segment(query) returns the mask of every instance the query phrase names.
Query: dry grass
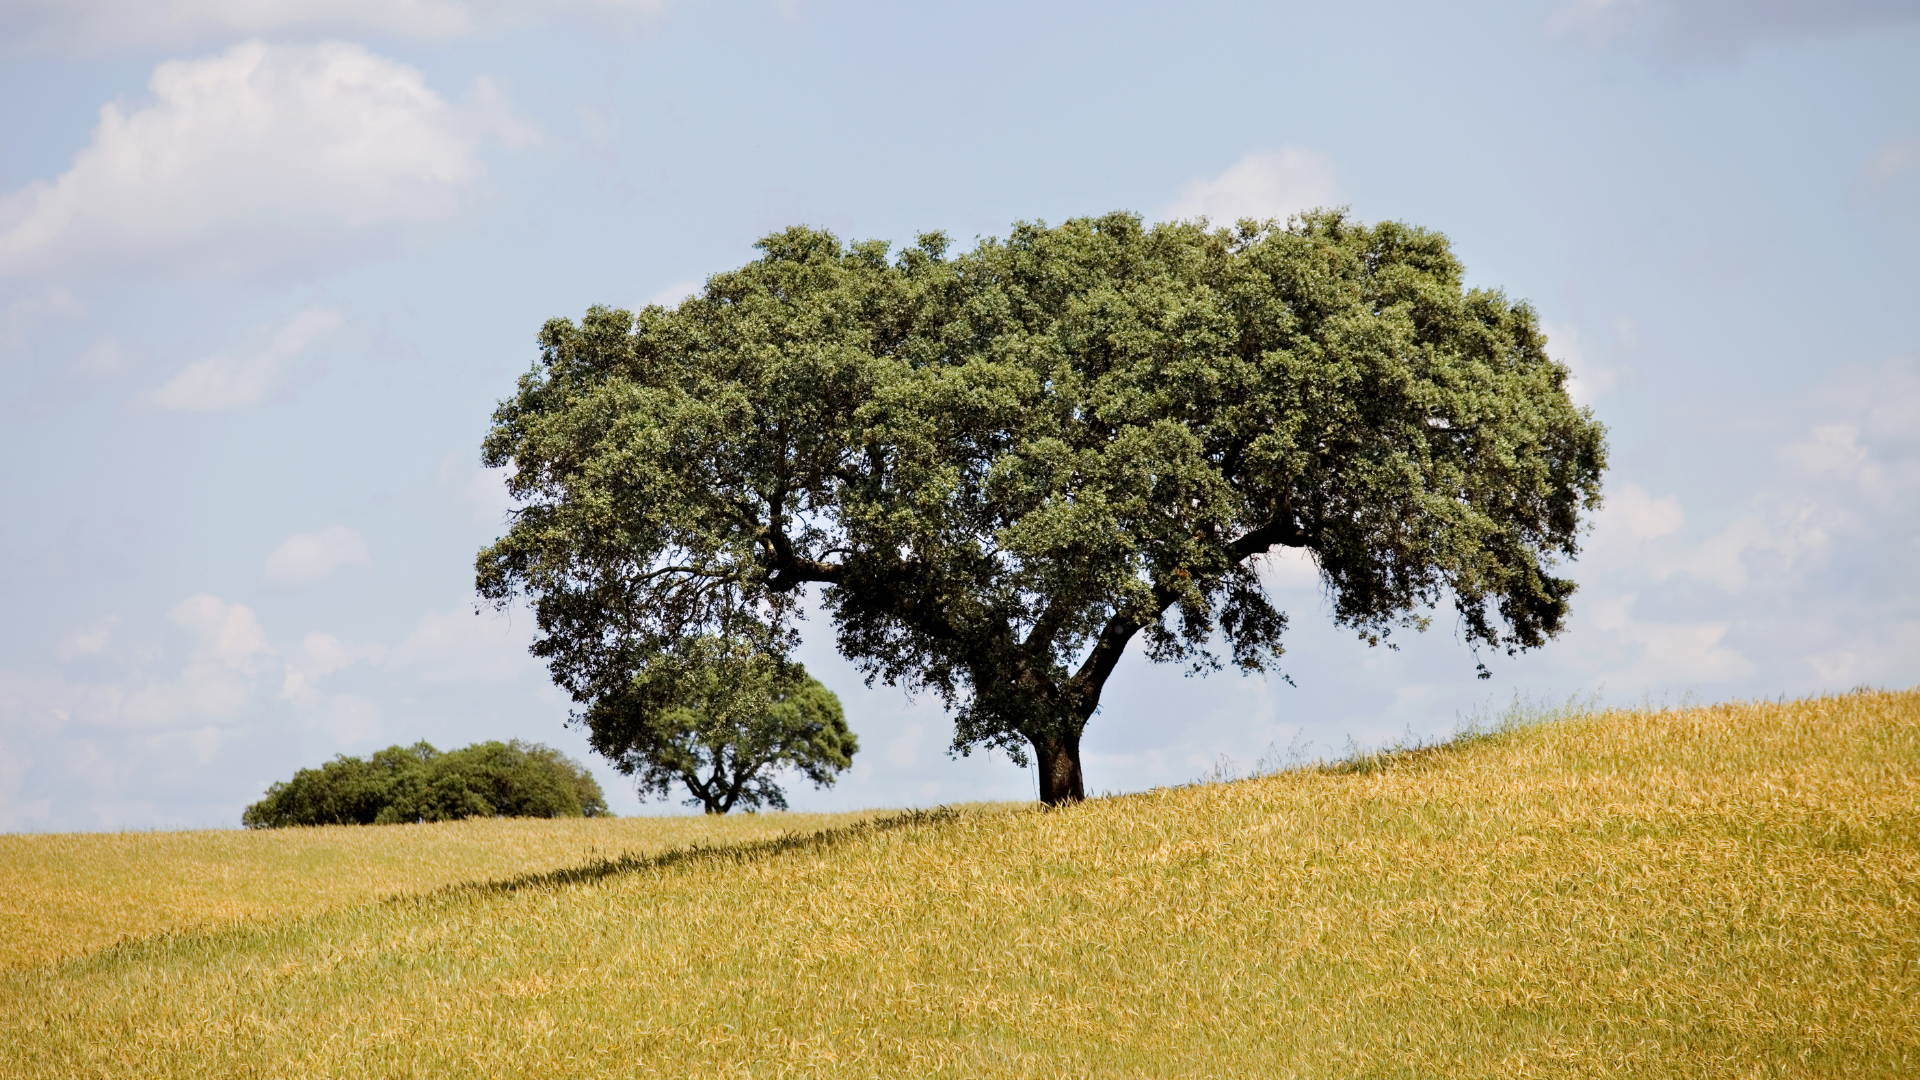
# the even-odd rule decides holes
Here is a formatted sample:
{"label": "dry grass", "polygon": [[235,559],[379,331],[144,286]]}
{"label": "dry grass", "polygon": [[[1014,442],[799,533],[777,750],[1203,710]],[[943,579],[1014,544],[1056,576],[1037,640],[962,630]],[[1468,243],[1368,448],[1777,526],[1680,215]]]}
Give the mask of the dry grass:
{"label": "dry grass", "polygon": [[67,965],[0,974],[0,1073],[9,1076],[1372,1076],[1920,1076],[1920,692],[1585,718],[1331,768],[1091,802],[1068,811],[922,815],[846,828],[817,839],[612,864],[209,933],[133,942]]}
{"label": "dry grass", "polygon": [[734,844],[848,823],[865,815],[764,814],[716,819],[694,816],[554,820],[500,819],[378,828],[336,827],[257,831],[140,832],[0,835],[0,968],[34,966],[92,953],[119,941],[303,915],[461,883],[571,867],[630,853],[644,855],[697,844]]}

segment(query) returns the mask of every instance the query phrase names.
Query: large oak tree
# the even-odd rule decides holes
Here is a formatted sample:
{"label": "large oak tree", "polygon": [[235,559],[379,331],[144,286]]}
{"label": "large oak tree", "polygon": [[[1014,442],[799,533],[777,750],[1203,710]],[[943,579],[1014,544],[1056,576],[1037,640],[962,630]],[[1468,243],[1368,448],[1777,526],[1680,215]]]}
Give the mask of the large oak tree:
{"label": "large oak tree", "polygon": [[514,523],[478,560],[478,589],[497,603],[528,597],[542,631],[534,650],[583,705],[623,693],[678,642],[703,634],[792,635],[799,592],[814,584],[844,653],[873,679],[939,694],[956,716],[956,750],[988,745],[1037,758],[1041,797],[1052,804],[1084,797],[1079,739],[1120,656],[1137,637],[1151,660],[1262,671],[1277,663],[1286,619],[1261,589],[1260,558],[1282,546],[1312,553],[1339,621],[1374,642],[1450,600],[1468,644],[1513,652],[1539,646],[1562,629],[1574,584],[1555,570],[1577,552],[1582,513],[1599,505],[1604,429],[1567,395],[1568,369],[1548,358],[1532,308],[1492,290],[1469,289],[1443,235],[1394,222],[1365,226],[1337,212],[1314,212],[1289,223],[1145,225],[1131,213],[1020,227],[955,258],[939,233],[899,253],[800,227],[766,237],[759,260],[720,275],[675,309],[590,310],[582,322],[550,321],[540,334],[541,359],[495,415],[484,461],[513,468]]}

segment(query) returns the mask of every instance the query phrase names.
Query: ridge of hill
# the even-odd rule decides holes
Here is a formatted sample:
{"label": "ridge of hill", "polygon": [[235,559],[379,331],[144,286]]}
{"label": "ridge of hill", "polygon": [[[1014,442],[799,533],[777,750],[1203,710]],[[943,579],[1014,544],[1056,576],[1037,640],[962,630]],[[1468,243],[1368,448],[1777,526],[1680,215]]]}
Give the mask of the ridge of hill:
{"label": "ridge of hill", "polygon": [[0,834],[0,969],[38,966],[83,956],[120,942],[310,915],[469,882],[558,870],[616,857],[642,857],[693,845],[724,846],[817,831],[873,816],[865,812],[850,814],[683,815],[623,818],[497,818],[400,825],[75,833]]}
{"label": "ridge of hill", "polygon": [[879,818],[814,833],[551,867],[400,899],[129,942],[59,966],[0,972],[0,1074],[11,1076],[1300,1076],[1891,1076],[1920,1074],[1920,690],[1653,712],[1609,712],[1233,783],[1164,789],[1051,811],[965,810]]}

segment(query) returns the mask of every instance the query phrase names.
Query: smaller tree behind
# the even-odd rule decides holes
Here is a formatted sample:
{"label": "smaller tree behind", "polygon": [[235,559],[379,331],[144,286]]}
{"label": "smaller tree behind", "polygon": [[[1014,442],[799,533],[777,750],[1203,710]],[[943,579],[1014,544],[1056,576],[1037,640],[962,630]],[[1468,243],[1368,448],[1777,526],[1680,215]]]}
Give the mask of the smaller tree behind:
{"label": "smaller tree behind", "polygon": [[585,767],[547,746],[515,742],[488,741],[443,754],[423,741],[409,747],[393,746],[362,759],[342,755],[316,769],[302,769],[289,781],[273,784],[263,799],[244,810],[242,821],[249,828],[353,824],[392,824],[500,816],[549,817],[608,816],[608,809],[601,789]]}
{"label": "smaller tree behind", "polygon": [[656,658],[620,692],[599,699],[581,715],[595,749],[636,780],[641,794],[664,797],[681,784],[693,796],[685,802],[717,815],[733,809],[786,808],[788,804],[774,773],[791,766],[817,786],[831,786],[857,750],[857,739],[847,727],[839,699],[798,665],[748,640],[702,636]]}

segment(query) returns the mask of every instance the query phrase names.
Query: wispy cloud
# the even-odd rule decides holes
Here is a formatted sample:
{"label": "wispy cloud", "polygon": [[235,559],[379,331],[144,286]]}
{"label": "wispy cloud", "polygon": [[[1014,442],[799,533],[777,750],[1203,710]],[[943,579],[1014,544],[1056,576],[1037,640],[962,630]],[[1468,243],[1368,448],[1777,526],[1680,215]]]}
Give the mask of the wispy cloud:
{"label": "wispy cloud", "polygon": [[1898,137],[1887,140],[1862,168],[1863,178],[1870,187],[1880,187],[1920,163],[1920,139]]}
{"label": "wispy cloud", "polygon": [[1162,216],[1172,221],[1204,217],[1217,225],[1228,225],[1245,218],[1283,220],[1302,211],[1339,203],[1339,191],[1330,158],[1320,152],[1298,147],[1286,147],[1276,151],[1252,152],[1217,176],[1196,178],[1187,183]]}
{"label": "wispy cloud", "polygon": [[250,698],[253,677],[273,654],[264,631],[250,606],[226,602],[210,594],[198,594],[179,603],[169,614],[169,619],[190,634],[195,642],[186,667],[174,678],[148,684],[128,694],[117,708],[96,719],[139,727],[169,729],[181,721],[225,721],[233,719]]}
{"label": "wispy cloud", "polygon": [[279,544],[267,558],[263,571],[263,580],[272,588],[293,588],[307,585],[322,579],[343,567],[371,565],[371,556],[368,546],[359,531],[333,524],[316,532],[292,535]]}
{"label": "wispy cloud", "polygon": [[434,682],[497,682],[517,678],[538,666],[526,651],[529,638],[525,628],[517,629],[507,617],[491,612],[479,613],[464,605],[445,612],[427,612],[392,654],[390,666],[414,671],[421,678]]}
{"label": "wispy cloud", "polygon": [[[1541,327],[1548,341],[1547,350],[1551,357],[1570,368],[1574,376],[1569,387],[1570,394],[1578,404],[1588,405],[1617,388],[1630,373],[1630,369],[1604,365],[1589,351],[1586,341],[1574,325],[1549,323]],[[1621,334],[1616,326],[1616,334],[1625,342],[1631,335],[1631,323],[1626,334]]]}
{"label": "wispy cloud", "polygon": [[378,644],[353,645],[330,633],[315,631],[304,636],[299,647],[287,657],[281,692],[281,698],[309,705],[318,703],[322,697],[317,684],[322,678],[363,661],[377,663],[385,658],[387,650]]}
{"label": "wispy cloud", "polygon": [[120,616],[105,616],[60,635],[51,651],[60,663],[24,672],[0,667],[0,829],[55,827],[117,827],[153,821],[154,806],[140,802],[136,792],[209,784],[211,775],[200,771],[234,745],[274,722],[317,735],[329,748],[362,744],[384,733],[380,704],[366,697],[328,690],[324,682],[357,665],[379,665],[388,651],[376,643],[354,644],[326,632],[309,632],[293,647],[276,647],[253,607],[201,592],[174,604],[165,617],[173,632],[155,638],[130,629]]}
{"label": "wispy cloud", "polygon": [[206,412],[229,410],[257,404],[281,383],[297,359],[315,342],[336,330],[343,323],[339,313],[321,309],[306,309],[285,320],[264,347],[256,351],[218,355],[191,362],[165,384],[151,392],[147,400],[155,407],[167,411]]}
{"label": "wispy cloud", "polygon": [[1771,476],[1725,498],[1696,489],[1697,514],[1676,493],[1656,492],[1623,477],[1611,483],[1586,556],[1575,616],[1596,636],[1594,664],[1614,687],[1675,686],[1765,678],[1789,685],[1815,679],[1829,690],[1895,677],[1911,669],[1911,643],[1920,631],[1911,606],[1920,547],[1920,364],[1899,359],[1876,367],[1845,368],[1804,392],[1768,452],[1763,443],[1751,460],[1774,465]]}

